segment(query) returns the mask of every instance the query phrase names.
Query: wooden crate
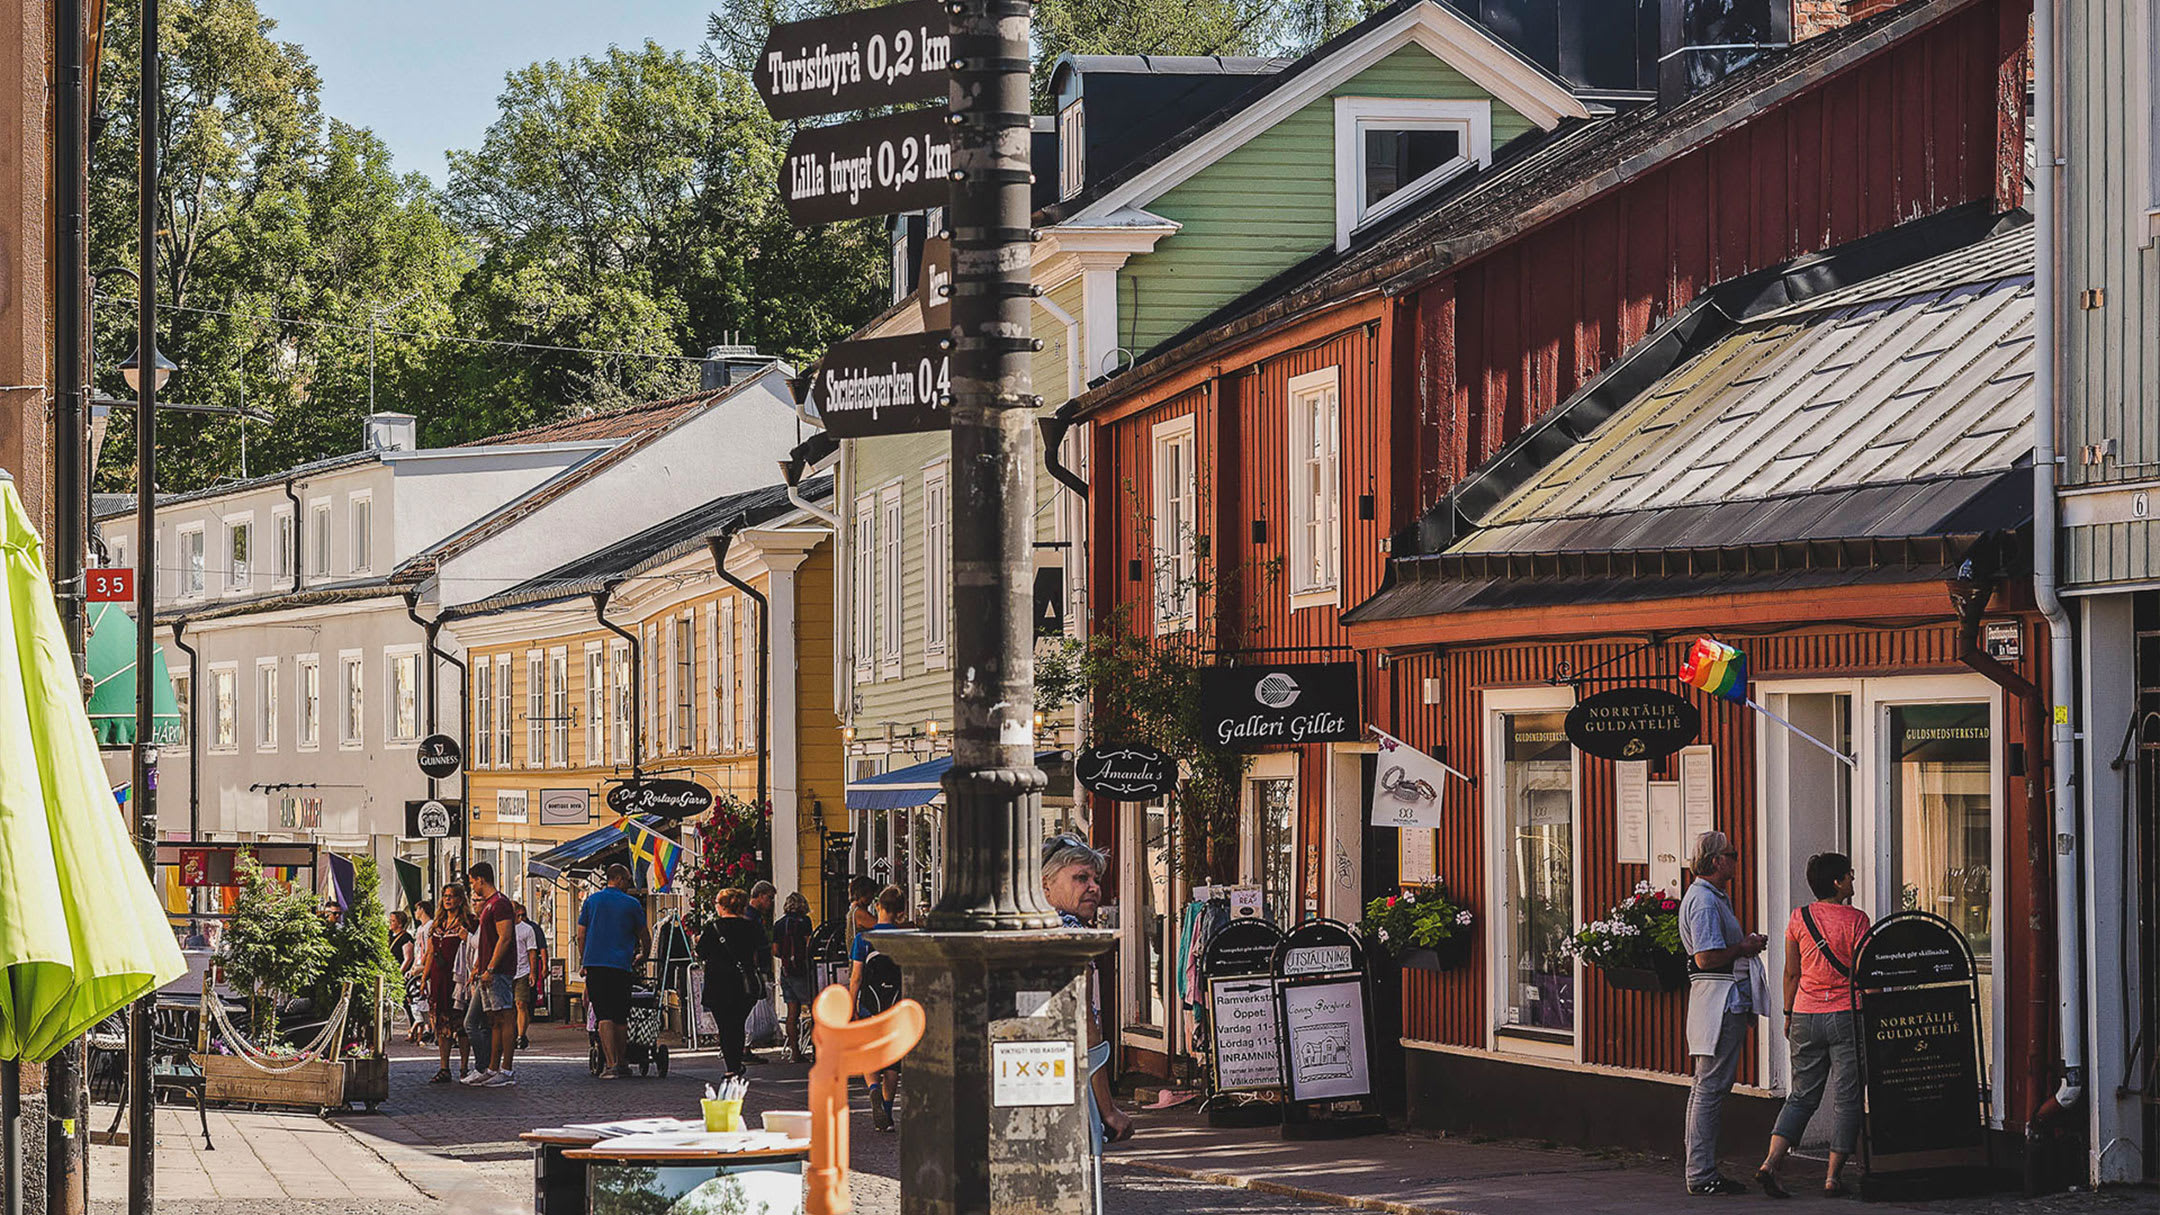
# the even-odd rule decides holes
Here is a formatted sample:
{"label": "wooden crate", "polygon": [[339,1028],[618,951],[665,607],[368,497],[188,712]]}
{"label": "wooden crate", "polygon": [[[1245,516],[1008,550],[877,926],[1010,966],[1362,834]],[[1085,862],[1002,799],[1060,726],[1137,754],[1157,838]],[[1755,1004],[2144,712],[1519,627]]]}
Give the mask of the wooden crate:
{"label": "wooden crate", "polygon": [[371,1111],[389,1096],[389,1060],[379,1057],[344,1060],[345,1080],[342,1099],[356,1105],[363,1105]]}
{"label": "wooden crate", "polygon": [[266,1073],[235,1056],[197,1054],[192,1057],[205,1076],[207,1100],[218,1102],[305,1107],[326,1110],[340,1106],[344,1100],[346,1070],[343,1062],[312,1060],[281,1074]]}

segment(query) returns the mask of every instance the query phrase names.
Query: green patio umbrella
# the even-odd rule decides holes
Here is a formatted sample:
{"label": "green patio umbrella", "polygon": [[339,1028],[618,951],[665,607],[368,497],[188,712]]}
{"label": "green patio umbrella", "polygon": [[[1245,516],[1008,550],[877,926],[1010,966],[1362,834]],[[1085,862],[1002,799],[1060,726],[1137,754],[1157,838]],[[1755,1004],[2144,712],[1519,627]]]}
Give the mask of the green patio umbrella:
{"label": "green patio umbrella", "polygon": [[185,973],[187,968],[104,775],[44,565],[42,546],[11,480],[0,479],[0,602],[7,612],[0,633],[0,1059],[42,1060],[129,1001]]}
{"label": "green patio umbrella", "polygon": [[[90,603],[85,644],[85,666],[94,686],[86,711],[100,746],[125,747],[134,743],[136,682],[136,628],[134,619],[119,603]],[[155,647],[152,677],[153,743],[175,746],[186,738],[163,646]]]}

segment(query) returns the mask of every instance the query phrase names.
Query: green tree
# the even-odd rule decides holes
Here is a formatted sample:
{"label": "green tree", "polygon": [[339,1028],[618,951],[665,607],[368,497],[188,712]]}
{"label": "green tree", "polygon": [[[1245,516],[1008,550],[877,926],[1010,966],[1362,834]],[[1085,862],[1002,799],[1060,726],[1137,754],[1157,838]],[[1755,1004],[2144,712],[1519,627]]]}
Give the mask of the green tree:
{"label": "green tree", "polygon": [[375,988],[378,977],[387,985],[392,1002],[401,998],[403,980],[391,948],[386,918],[379,891],[381,877],[378,863],[370,854],[356,858],[353,901],[326,934],[330,957],[310,992],[317,1007],[326,1011],[334,1007],[346,984],[351,984],[353,1002],[348,1022],[347,1038],[372,1042]]}
{"label": "green tree", "polygon": [[311,991],[333,958],[333,950],[317,899],[310,891],[269,877],[251,853],[242,852],[237,868],[239,891],[231,916],[215,952],[215,962],[224,969],[228,981],[249,993],[251,1030],[258,1045],[269,1047],[276,1041],[278,1005],[282,999]]}

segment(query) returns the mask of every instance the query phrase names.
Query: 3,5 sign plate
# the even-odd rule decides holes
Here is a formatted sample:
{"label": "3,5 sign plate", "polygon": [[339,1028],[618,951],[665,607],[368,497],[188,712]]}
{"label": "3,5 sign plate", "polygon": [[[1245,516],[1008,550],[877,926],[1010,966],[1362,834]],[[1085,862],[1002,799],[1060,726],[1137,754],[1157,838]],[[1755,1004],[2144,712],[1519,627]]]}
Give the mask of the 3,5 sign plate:
{"label": "3,5 sign plate", "polygon": [[837,439],[946,430],[950,424],[950,407],[939,402],[949,390],[950,351],[942,348],[949,340],[944,334],[911,334],[844,343],[832,348],[811,371],[807,403],[818,412],[829,435]]}
{"label": "3,5 sign plate", "polygon": [[946,204],[950,200],[951,142],[943,108],[931,108],[860,121],[799,130],[791,140],[782,172],[782,197],[791,220],[798,226],[921,210]]}
{"label": "3,5 sign plate", "polygon": [[905,3],[774,26],[752,71],[754,83],[769,112],[777,119],[794,119],[946,97],[949,87],[949,17],[941,0],[911,0]]}

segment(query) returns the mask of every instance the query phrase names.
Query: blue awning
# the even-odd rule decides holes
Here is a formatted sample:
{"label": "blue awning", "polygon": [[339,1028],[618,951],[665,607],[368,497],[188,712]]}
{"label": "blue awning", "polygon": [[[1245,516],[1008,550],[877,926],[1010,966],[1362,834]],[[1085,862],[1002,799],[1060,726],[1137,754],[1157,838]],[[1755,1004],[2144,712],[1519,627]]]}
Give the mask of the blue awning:
{"label": "blue awning", "polygon": [[[628,853],[624,828],[610,825],[572,839],[527,860],[527,875],[553,881],[567,873],[574,876],[596,871],[615,858],[608,854],[620,848],[627,863]],[[651,830],[659,831],[667,824],[661,819],[644,815],[635,821]]]}
{"label": "blue awning", "polygon": [[[953,760],[950,755],[861,779],[846,786],[846,804],[851,809],[878,810],[906,809],[928,804],[943,796],[942,779],[952,766]],[[1060,764],[1069,759],[1069,753],[1062,750],[1037,752],[1036,763],[1039,767]]]}

